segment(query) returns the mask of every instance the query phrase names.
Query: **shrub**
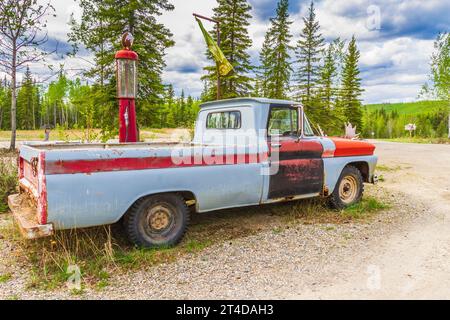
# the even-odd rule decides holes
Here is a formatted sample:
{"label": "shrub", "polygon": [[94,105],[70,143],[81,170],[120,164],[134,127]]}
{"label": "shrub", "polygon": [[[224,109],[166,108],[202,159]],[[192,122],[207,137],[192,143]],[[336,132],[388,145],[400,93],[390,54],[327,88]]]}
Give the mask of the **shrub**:
{"label": "shrub", "polygon": [[17,180],[17,167],[15,163],[15,155],[11,153],[4,154],[0,154],[0,213],[4,212],[8,209],[7,200],[8,195],[13,194],[16,190],[18,178]]}

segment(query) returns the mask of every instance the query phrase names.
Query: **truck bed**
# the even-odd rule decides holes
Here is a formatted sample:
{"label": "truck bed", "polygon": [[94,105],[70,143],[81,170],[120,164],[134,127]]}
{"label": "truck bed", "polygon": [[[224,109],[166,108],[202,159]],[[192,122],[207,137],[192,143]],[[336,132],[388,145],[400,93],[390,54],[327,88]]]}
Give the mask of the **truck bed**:
{"label": "truck bed", "polygon": [[[94,144],[66,143],[62,144],[48,143],[30,143],[21,145],[19,159],[19,179],[20,193],[29,196],[31,205],[25,210],[15,210],[24,212],[24,216],[18,219],[37,222],[29,228],[29,234],[40,234],[32,230],[38,228],[46,230],[52,226],[54,230],[93,226],[113,223],[120,219],[132,204],[140,198],[149,194],[169,192],[186,192],[196,202],[196,211],[203,212],[228,207],[244,205],[252,205],[260,203],[263,190],[263,177],[260,173],[262,164],[266,158],[256,148],[249,146],[238,146],[225,147],[221,145],[204,145],[189,143],[167,142],[169,143]],[[19,198],[11,199],[11,206],[18,203]],[[34,212],[36,219],[30,220],[30,212]],[[212,162],[207,155],[213,155]],[[216,192],[218,187],[223,192]]]}

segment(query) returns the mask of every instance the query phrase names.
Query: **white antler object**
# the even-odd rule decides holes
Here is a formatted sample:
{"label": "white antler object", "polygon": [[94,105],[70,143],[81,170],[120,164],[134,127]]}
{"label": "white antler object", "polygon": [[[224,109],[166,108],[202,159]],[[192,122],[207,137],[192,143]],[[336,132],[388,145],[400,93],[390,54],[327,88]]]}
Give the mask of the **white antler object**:
{"label": "white antler object", "polygon": [[344,124],[345,126],[345,138],[350,139],[357,139],[359,135],[359,134],[356,133],[356,130],[357,126],[353,127],[351,123],[349,122]]}

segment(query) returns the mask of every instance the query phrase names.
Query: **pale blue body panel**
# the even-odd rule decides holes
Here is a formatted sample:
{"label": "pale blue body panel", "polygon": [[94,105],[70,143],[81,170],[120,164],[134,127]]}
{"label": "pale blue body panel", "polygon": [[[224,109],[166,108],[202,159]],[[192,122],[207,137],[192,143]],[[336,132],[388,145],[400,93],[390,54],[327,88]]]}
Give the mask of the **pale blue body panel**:
{"label": "pale blue body panel", "polygon": [[48,221],[54,224],[56,229],[68,229],[76,227],[86,227],[113,223],[119,220],[132,204],[140,198],[148,195],[166,192],[187,191],[192,192],[196,198],[196,205],[199,212],[209,211],[224,208],[260,204],[263,187],[263,177],[260,173],[261,164],[254,164],[207,166],[194,167],[105,172],[88,174],[60,174],[47,176],[48,210]]}
{"label": "pale blue body panel", "polygon": [[375,168],[377,161],[377,156],[374,155],[370,156],[361,156],[345,157],[325,158],[323,159],[324,163],[325,179],[325,185],[328,189],[331,194],[334,190],[334,189],[344,167],[349,164],[362,162],[368,164],[369,171],[368,176],[367,182],[371,182],[373,179]]}
{"label": "pale blue body panel", "polygon": [[[52,223],[56,229],[67,229],[103,225],[117,222],[137,199],[150,195],[168,192],[190,192],[195,196],[197,212],[205,212],[219,209],[260,204],[287,199],[268,199],[271,175],[266,174],[271,162],[266,159],[255,163],[194,166],[82,173],[66,173],[46,174],[47,206],[48,223]],[[268,152],[266,129],[270,104],[282,104],[295,105],[299,103],[288,101],[246,98],[215,102],[205,104],[199,113],[195,135],[192,143],[176,144],[152,143],[124,144],[82,144],[70,145],[46,144],[22,146],[20,156],[28,161],[43,151],[47,162],[86,160],[119,159],[173,156],[175,150],[193,154],[234,154],[263,154]],[[332,158],[335,147],[333,141],[325,137],[314,137],[322,143],[324,155],[331,154],[331,158],[323,157],[324,169],[324,187],[329,193],[333,191],[343,169],[347,164],[365,162],[368,167],[368,182],[373,178],[377,156],[365,156]],[[242,114],[242,126],[234,131],[205,129],[206,116],[212,110],[219,111],[223,110],[238,109]],[[229,138],[238,142],[224,148],[222,142]],[[301,198],[320,195],[316,194],[300,195]],[[244,137],[245,145],[240,139]]]}

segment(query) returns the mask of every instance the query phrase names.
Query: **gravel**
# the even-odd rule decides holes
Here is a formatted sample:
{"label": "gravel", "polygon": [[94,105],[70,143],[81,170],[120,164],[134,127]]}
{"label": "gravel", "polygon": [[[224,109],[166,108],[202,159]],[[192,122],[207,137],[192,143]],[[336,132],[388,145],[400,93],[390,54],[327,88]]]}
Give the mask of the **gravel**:
{"label": "gravel", "polygon": [[[390,208],[363,221],[338,224],[314,224],[288,223],[278,230],[264,229],[250,235],[220,242],[204,249],[200,252],[181,256],[171,263],[167,263],[136,271],[123,272],[112,275],[109,286],[101,290],[87,287],[81,295],[73,295],[65,288],[52,291],[40,291],[27,288],[29,274],[26,266],[10,262],[14,254],[13,247],[6,236],[0,243],[0,274],[11,274],[11,279],[0,284],[0,299],[18,298],[23,299],[268,299],[349,297],[360,292],[351,287],[349,293],[343,293],[335,288],[338,283],[344,288],[353,285],[355,277],[367,277],[363,274],[368,261],[390,252],[394,245],[386,239],[395,239],[413,236],[408,231],[413,226],[425,225],[429,221],[433,208],[418,197],[405,194],[395,188],[399,172],[382,172],[387,182],[382,182],[377,186],[367,186],[367,195],[383,199],[390,203]],[[10,221],[10,216],[0,215],[0,224]],[[333,293],[329,295],[323,294],[328,290]],[[403,163],[404,159],[399,159],[397,163]],[[396,163],[388,163],[393,167]],[[394,261],[395,265],[402,262]]]}
{"label": "gravel", "polygon": [[[203,250],[199,253],[182,256],[174,262],[157,265],[146,270],[132,271],[112,276],[109,286],[99,291],[88,287],[81,295],[72,295],[70,291],[64,288],[54,291],[39,291],[27,288],[28,276],[25,268],[0,262],[0,274],[11,274],[11,280],[0,284],[0,298],[41,299],[209,299],[248,299],[293,298],[299,291],[325,285],[332,282],[335,275],[328,265],[344,264],[356,257],[355,252],[363,252],[378,239],[398,228],[399,216],[404,224],[406,216],[411,217],[410,200],[403,196],[393,196],[378,187],[370,187],[367,192],[378,197],[389,198],[393,208],[378,215],[368,221],[343,224],[321,224],[317,225],[291,224],[279,231],[265,230],[253,235],[214,245]],[[0,241],[2,257],[13,254],[7,240]],[[3,223],[10,220],[9,217],[2,216]],[[359,254],[358,259],[364,258]]]}

